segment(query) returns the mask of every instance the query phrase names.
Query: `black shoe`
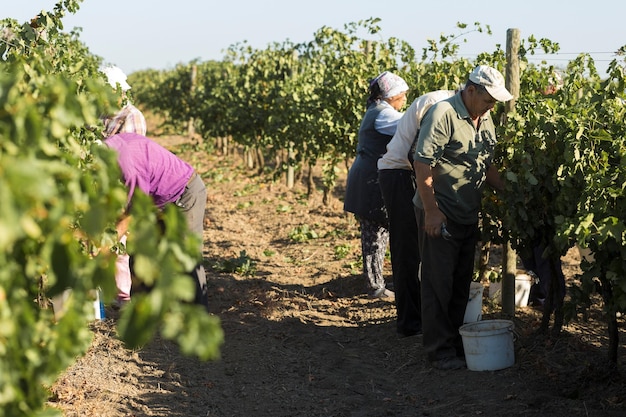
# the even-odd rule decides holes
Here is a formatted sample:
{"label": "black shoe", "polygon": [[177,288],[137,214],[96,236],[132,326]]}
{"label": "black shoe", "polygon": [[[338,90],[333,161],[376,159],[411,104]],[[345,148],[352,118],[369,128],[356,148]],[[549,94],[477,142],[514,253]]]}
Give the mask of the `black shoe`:
{"label": "black shoe", "polygon": [[450,356],[452,357],[447,357],[431,362],[432,366],[437,369],[442,370],[454,370],[466,368],[466,361],[462,358],[455,356]]}
{"label": "black shoe", "polygon": [[421,335],[422,334],[421,330],[420,332],[398,332],[398,339],[404,339],[408,337],[417,336]]}

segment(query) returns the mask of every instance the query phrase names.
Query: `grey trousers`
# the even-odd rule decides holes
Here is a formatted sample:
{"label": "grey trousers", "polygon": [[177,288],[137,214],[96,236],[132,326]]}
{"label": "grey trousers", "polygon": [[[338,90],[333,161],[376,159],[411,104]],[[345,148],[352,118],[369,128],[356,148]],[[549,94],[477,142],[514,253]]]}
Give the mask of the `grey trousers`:
{"label": "grey trousers", "polygon": [[[207,192],[206,187],[199,175],[194,174],[195,176],[189,183],[181,196],[175,203],[182,212],[186,218],[190,231],[199,235],[202,240],[204,228],[204,221],[207,196]],[[191,273],[196,283],[196,297],[195,302],[208,308],[208,294],[206,273],[201,259]],[[199,250],[202,254],[202,243]]]}

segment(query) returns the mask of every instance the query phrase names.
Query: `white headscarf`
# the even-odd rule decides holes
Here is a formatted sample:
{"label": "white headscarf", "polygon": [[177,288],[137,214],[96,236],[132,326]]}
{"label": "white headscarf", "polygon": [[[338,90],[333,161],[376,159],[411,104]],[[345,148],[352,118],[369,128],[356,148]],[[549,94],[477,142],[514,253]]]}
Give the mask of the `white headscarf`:
{"label": "white headscarf", "polygon": [[377,83],[381,91],[383,99],[393,97],[401,93],[409,90],[407,83],[400,77],[388,71],[385,71],[375,78],[374,82]]}

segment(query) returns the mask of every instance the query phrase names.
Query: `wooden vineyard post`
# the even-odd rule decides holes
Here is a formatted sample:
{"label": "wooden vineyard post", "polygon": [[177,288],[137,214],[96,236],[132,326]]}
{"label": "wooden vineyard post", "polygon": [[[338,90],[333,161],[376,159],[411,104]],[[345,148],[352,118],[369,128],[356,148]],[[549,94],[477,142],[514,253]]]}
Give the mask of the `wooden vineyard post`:
{"label": "wooden vineyard post", "polygon": [[[195,94],[197,75],[197,65],[193,64],[191,68],[191,72],[190,75],[191,79],[190,94],[192,98]],[[188,121],[188,137],[192,140],[195,134],[194,118],[190,117]]]}
{"label": "wooden vineyard post", "polygon": [[[293,141],[289,141],[288,154],[287,184],[287,187],[291,189],[294,187],[295,179],[295,156],[294,145],[295,145]],[[292,60],[294,67],[297,62],[299,57],[298,51],[294,50],[292,53]],[[290,76],[295,77],[297,72],[292,69]]]}
{"label": "wooden vineyard post", "polygon": [[294,146],[293,142],[289,141],[288,158],[287,181],[287,188],[293,188],[295,181],[295,172],[294,161],[295,157]]}
{"label": "wooden vineyard post", "polygon": [[[507,29],[506,66],[506,86],[509,92],[513,95],[513,99],[505,103],[505,111],[503,123],[506,123],[508,114],[515,111],[515,103],[520,91],[520,70],[519,59],[520,33],[519,29]],[[506,314],[514,315],[515,311],[515,278],[517,271],[517,255],[509,240],[505,238],[505,242],[503,246],[502,271],[503,269],[502,288],[502,311]]]}

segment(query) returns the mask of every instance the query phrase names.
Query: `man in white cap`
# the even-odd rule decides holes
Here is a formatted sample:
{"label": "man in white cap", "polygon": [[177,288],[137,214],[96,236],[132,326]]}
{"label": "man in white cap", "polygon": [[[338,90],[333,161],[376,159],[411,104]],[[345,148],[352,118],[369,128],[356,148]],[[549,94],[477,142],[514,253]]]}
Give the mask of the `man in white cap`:
{"label": "man in white cap", "polygon": [[459,328],[463,323],[474,266],[475,250],[479,235],[478,223],[482,192],[485,182],[496,189],[503,189],[503,184],[496,167],[491,164],[496,142],[495,128],[490,112],[497,101],[507,101],[514,98],[505,87],[504,76],[494,68],[481,64],[471,72],[463,90],[452,97],[434,104],[422,119],[414,157],[417,190],[414,199],[419,230],[419,243],[421,259],[421,276],[423,344],[429,360],[438,369],[459,369],[466,366]]}
{"label": "man in white cap", "polygon": [[[121,109],[114,115],[105,117],[103,121],[105,126],[104,137],[105,139],[120,133],[134,133],[145,136],[147,132],[147,125],[143,113],[131,103],[127,95],[127,91],[131,88],[127,81],[127,77],[119,67],[115,66],[107,66],[101,70],[107,76],[107,81],[111,87],[117,91],[121,91],[120,101]],[[117,298],[117,305],[120,306],[130,301],[131,294],[132,280],[129,255],[122,250],[118,255],[116,261],[116,269],[115,278],[118,291]],[[120,236],[120,242],[125,248],[127,237],[125,233]]]}

